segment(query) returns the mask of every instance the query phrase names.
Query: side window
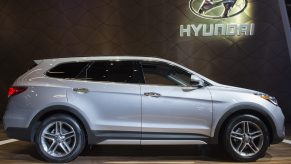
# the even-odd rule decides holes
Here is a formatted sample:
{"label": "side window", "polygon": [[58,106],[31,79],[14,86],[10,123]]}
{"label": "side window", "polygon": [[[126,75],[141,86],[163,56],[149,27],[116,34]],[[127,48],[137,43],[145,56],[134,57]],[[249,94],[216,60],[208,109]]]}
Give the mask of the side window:
{"label": "side window", "polygon": [[99,81],[117,82],[128,83],[139,83],[139,81],[137,77],[138,70],[135,69],[135,62],[129,61],[95,61],[86,71],[86,80]]}
{"label": "side window", "polygon": [[89,63],[87,62],[73,62],[71,63],[66,63],[58,65],[55,67],[49,70],[46,74],[47,76],[57,78],[71,79],[75,79],[79,74]]}
{"label": "side window", "polygon": [[145,84],[162,85],[166,85],[185,86],[190,86],[190,84],[191,74],[184,70],[178,67],[164,63],[154,62],[142,62],[142,66],[144,75]]}

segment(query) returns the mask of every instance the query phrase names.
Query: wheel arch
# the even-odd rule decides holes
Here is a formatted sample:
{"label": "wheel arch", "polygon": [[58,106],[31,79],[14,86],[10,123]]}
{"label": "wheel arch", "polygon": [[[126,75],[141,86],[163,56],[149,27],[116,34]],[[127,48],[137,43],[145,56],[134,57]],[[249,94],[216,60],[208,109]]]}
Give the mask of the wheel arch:
{"label": "wheel arch", "polygon": [[84,130],[85,132],[87,142],[89,142],[94,136],[91,132],[90,127],[88,123],[82,114],[75,109],[71,107],[63,105],[54,105],[56,106],[51,106],[44,109],[39,112],[32,120],[29,127],[31,134],[30,139],[33,143],[35,140],[35,135],[42,121],[50,116],[57,114],[66,114],[71,116],[77,120],[80,124]]}
{"label": "wheel arch", "polygon": [[253,115],[257,117],[263,121],[267,127],[270,135],[270,143],[273,143],[274,134],[276,133],[276,128],[274,123],[272,120],[271,116],[263,109],[257,107],[246,105],[241,105],[243,106],[238,106],[234,108],[233,108],[224,114],[220,119],[215,128],[214,135],[213,140],[212,138],[212,143],[219,143],[220,140],[222,136],[222,134],[227,124],[230,120],[232,118],[238,115],[244,114],[248,114]]}

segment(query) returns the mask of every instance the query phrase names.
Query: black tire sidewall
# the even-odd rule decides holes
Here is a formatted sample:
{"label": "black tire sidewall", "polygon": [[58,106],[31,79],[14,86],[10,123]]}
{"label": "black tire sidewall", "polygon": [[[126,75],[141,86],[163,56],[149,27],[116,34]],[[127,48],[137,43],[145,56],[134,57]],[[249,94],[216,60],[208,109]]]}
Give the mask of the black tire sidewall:
{"label": "black tire sidewall", "polygon": [[[237,116],[230,120],[227,125],[224,132],[222,139],[224,141],[222,141],[224,148],[226,151],[228,156],[230,156],[233,160],[241,162],[250,162],[255,161],[264,155],[267,150],[268,146],[269,148],[270,139],[268,129],[263,121],[258,118],[258,117],[251,115],[246,114],[244,115]],[[256,154],[252,156],[248,157],[244,157],[236,153],[233,149],[230,142],[230,134],[233,127],[241,121],[249,121],[253,122],[259,126],[262,130],[263,132],[264,142],[260,151]]]}
{"label": "black tire sidewall", "polygon": [[[60,163],[65,162],[69,162],[73,160],[78,157],[78,156],[83,150],[86,145],[84,132],[81,128],[79,124],[73,117],[66,115],[60,114],[55,115],[51,116],[43,121],[39,127],[38,131],[37,131],[35,139],[36,143],[36,147],[38,152],[41,156],[44,159],[49,162],[55,162]],[[60,121],[65,122],[72,126],[76,133],[76,145],[72,151],[72,152],[67,155],[66,156],[57,158],[58,157],[53,157],[46,153],[46,152],[43,148],[41,142],[41,135],[46,126],[55,121]]]}

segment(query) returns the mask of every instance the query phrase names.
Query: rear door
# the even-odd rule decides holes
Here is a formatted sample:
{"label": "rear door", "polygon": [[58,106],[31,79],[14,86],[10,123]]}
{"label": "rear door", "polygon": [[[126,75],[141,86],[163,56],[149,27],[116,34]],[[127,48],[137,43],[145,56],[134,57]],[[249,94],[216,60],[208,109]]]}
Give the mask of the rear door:
{"label": "rear door", "polygon": [[69,102],[83,111],[84,115],[86,115],[97,138],[100,139],[102,144],[107,144],[116,143],[117,140],[133,139],[132,144],[139,144],[141,136],[141,102],[140,87],[137,75],[137,71],[135,68],[135,62],[131,61],[95,61],[86,66],[76,77],[75,80],[71,81],[70,88],[67,93]]}

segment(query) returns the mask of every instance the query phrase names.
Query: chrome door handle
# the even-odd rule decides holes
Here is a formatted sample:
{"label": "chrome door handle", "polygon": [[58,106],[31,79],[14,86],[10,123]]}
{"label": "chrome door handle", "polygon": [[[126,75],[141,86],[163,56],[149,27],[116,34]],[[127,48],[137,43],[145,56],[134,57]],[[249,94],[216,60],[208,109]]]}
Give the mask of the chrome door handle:
{"label": "chrome door handle", "polygon": [[144,94],[145,96],[156,97],[156,98],[161,96],[161,94],[153,92],[145,92]]}
{"label": "chrome door handle", "polygon": [[182,91],[187,92],[189,92],[197,89],[198,88],[192,87],[184,87],[183,86]]}
{"label": "chrome door handle", "polygon": [[79,93],[87,93],[90,91],[86,88],[73,88],[73,91]]}

